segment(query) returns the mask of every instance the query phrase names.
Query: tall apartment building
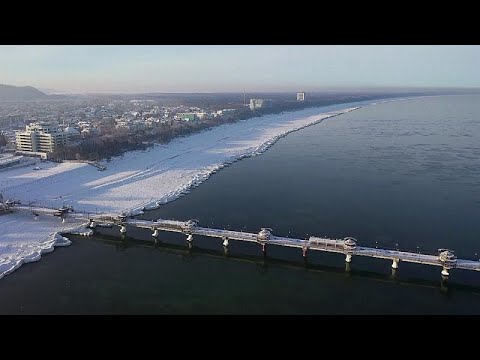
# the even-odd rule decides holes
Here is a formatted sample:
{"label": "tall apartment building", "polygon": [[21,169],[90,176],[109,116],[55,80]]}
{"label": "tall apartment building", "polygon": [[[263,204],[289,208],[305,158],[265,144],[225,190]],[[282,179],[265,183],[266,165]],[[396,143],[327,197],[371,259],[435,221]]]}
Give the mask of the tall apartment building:
{"label": "tall apartment building", "polygon": [[268,99],[250,99],[250,103],[249,106],[251,110],[253,110],[261,108],[270,107],[272,104],[270,100]]}
{"label": "tall apartment building", "polygon": [[25,131],[16,131],[16,149],[21,152],[42,153],[52,153],[59,145],[66,145],[68,141],[68,134],[58,129],[56,125],[45,123],[32,123],[27,125]]}
{"label": "tall apartment building", "polygon": [[306,100],[306,96],[305,92],[298,92],[297,95],[297,101],[304,101]]}

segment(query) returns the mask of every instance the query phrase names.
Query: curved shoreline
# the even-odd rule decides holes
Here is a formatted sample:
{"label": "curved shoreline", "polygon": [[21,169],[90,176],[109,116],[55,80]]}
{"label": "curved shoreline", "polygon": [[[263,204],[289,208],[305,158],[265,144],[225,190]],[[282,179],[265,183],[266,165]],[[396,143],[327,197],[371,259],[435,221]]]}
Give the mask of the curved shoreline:
{"label": "curved shoreline", "polygon": [[220,164],[206,173],[195,177],[185,186],[179,188],[172,194],[168,194],[158,199],[150,201],[130,209],[123,210],[127,216],[135,216],[140,215],[147,211],[158,209],[162,205],[174,201],[182,196],[187,195],[191,190],[200,185],[209,178],[213,174],[225,167],[244,158],[246,158],[260,155],[266,151],[280,139],[293,132],[318,124],[327,119],[341,115],[361,108],[364,106],[358,106],[334,112],[316,115],[322,117],[309,123],[293,128],[275,136],[267,140],[263,143],[255,148],[238,155],[228,158]]}
{"label": "curved shoreline", "polygon": [[[9,274],[13,272],[19,268],[24,264],[34,262],[41,260],[42,255],[48,253],[53,252],[55,247],[60,247],[67,246],[71,245],[71,241],[66,237],[62,236],[60,233],[56,232],[51,234],[49,239],[42,243],[38,244],[40,248],[38,248],[21,258],[13,260],[0,264],[0,279]],[[69,231],[66,232],[70,233]]]}
{"label": "curved shoreline", "polygon": [[[233,154],[224,153],[225,157],[220,160],[215,158],[211,164],[204,164],[193,172],[185,174],[191,179],[185,184],[181,184],[157,199],[150,198],[150,200],[132,206],[125,210],[129,215],[133,216],[141,214],[145,211],[157,209],[162,205],[173,201],[186,194],[209,178],[213,174],[225,167],[244,158],[260,155],[266,151],[280,139],[291,133],[322,122],[323,120],[357,110],[365,106],[410,99],[408,98],[387,99],[389,100],[378,99],[351,103],[335,104],[323,107],[277,114],[270,114],[257,118],[253,121],[265,120],[260,125],[269,121],[273,123],[265,125],[268,130],[282,129],[282,120],[276,123],[271,120],[285,115],[284,124],[286,129],[266,139],[258,145],[233,150]],[[52,228],[56,231],[50,234],[50,239],[43,238],[39,241],[33,239],[35,249],[19,259],[13,259],[0,265],[0,279],[18,268],[24,263],[32,262],[40,260],[42,254],[52,252],[55,246],[67,246],[71,244],[70,240],[59,234],[72,234],[89,235],[88,230],[77,221],[74,228],[66,229]],[[202,136],[203,132],[176,139],[165,146],[174,148],[183,141],[187,142],[192,138]],[[231,127],[232,131],[238,130],[231,124],[224,124],[206,131],[205,133],[219,132],[223,129]],[[121,162],[127,153],[116,159],[117,162]],[[134,151],[135,155],[141,156],[143,152]],[[332,106],[341,108],[336,110],[331,110]],[[259,125],[254,121],[251,128]],[[164,171],[170,171],[176,167],[168,168]],[[291,118],[300,112],[299,117]],[[288,126],[289,122],[293,125],[290,129]],[[250,118],[242,122],[252,121]],[[317,110],[317,114],[310,114]],[[3,265],[7,269],[1,270]],[[203,152],[206,149],[199,147]],[[116,187],[125,185],[121,183]],[[182,153],[173,157],[186,154]],[[152,166],[158,166],[158,162]],[[23,183],[17,186],[22,187]],[[247,130],[247,139],[249,134]],[[242,138],[236,140],[242,141]]]}

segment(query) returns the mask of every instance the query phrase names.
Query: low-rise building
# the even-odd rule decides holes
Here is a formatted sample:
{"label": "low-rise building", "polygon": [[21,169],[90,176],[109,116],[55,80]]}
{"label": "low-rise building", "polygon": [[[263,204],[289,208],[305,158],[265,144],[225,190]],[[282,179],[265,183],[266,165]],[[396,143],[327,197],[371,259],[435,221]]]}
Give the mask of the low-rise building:
{"label": "low-rise building", "polygon": [[23,159],[23,157],[21,156],[15,156],[12,154],[0,154],[0,169],[2,169],[14,166],[20,164],[20,163]]}
{"label": "low-rise building", "polygon": [[177,116],[177,119],[185,121],[193,121],[197,120],[197,116],[196,113],[177,113],[176,118]]}
{"label": "low-rise building", "polygon": [[196,112],[195,114],[198,119],[202,120],[208,117],[208,114],[205,112]]}

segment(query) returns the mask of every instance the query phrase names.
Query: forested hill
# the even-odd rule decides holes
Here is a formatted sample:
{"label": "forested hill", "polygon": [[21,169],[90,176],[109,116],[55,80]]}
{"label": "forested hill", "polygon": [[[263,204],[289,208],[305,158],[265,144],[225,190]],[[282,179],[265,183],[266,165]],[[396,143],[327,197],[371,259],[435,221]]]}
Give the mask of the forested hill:
{"label": "forested hill", "polygon": [[27,101],[44,99],[49,96],[31,86],[24,86],[20,87],[9,85],[0,84],[0,101]]}

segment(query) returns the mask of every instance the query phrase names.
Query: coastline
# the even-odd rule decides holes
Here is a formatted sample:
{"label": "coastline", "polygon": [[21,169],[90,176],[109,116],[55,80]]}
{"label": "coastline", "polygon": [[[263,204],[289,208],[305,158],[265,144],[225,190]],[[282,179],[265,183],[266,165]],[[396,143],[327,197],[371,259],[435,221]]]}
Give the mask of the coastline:
{"label": "coastline", "polygon": [[72,242],[61,234],[69,234],[80,233],[81,223],[69,221],[70,222],[58,225],[58,219],[53,219],[49,216],[40,215],[39,219],[35,219],[31,214],[21,213],[13,213],[0,216],[0,227],[2,230],[0,245],[0,279],[16,270],[25,263],[34,262],[40,260],[43,254],[51,252],[58,246],[69,246]]}
{"label": "coastline", "polygon": [[200,177],[196,178],[186,187],[177,189],[179,190],[173,194],[166,197],[161,197],[155,200],[135,206],[131,209],[124,210],[127,216],[134,216],[143,214],[146,211],[157,209],[162,205],[176,200],[176,199],[189,193],[194,188],[200,185],[210,177],[210,176],[223,168],[228,166],[235,162],[249,157],[261,155],[277,142],[279,139],[284,137],[291,133],[302,129],[311,126],[318,124],[327,119],[341,115],[361,108],[361,106],[358,107],[348,108],[343,111],[335,112],[331,114],[327,113],[322,117],[312,122],[289,130],[273,137],[261,144],[261,145],[242,154],[232,156],[214,168],[211,169]]}
{"label": "coastline", "polygon": [[[283,116],[284,120],[273,122],[274,133],[264,131],[262,141],[257,138],[255,143],[244,143],[243,147],[235,148],[231,151],[225,151],[220,158],[214,158],[215,161],[205,164],[199,169],[194,167],[195,171],[191,171],[179,176],[183,181],[186,176],[188,180],[176,184],[172,190],[167,192],[154,188],[161,195],[155,199],[151,197],[147,200],[140,203],[133,203],[134,199],[128,199],[129,207],[109,209],[111,214],[118,214],[118,211],[127,211],[129,215],[138,215],[147,210],[153,210],[166,203],[173,201],[186,194],[209,178],[214,173],[234,162],[244,158],[258,155],[263,153],[280,139],[290,133],[319,123],[326,119],[359,109],[363,106],[394,101],[408,100],[404,98],[399,99],[377,100],[367,100],[360,106],[348,107],[355,103],[338,104],[314,109],[317,114],[311,115],[312,109],[296,111],[287,113],[268,115],[258,118],[247,119],[234,124],[224,124],[201,133],[190,135],[173,141],[165,146],[159,146],[163,150],[167,152],[166,148],[171,144],[185,150],[183,146],[190,138],[200,137],[217,132],[223,135],[222,130],[226,129],[232,132],[241,125],[246,123],[251,126],[266,125],[262,130],[272,130],[268,121],[273,119],[277,119]],[[49,235],[45,239],[45,233],[37,231],[36,225],[32,225],[30,236],[26,240],[16,243],[17,247],[23,248],[27,244],[34,249],[30,254],[24,254],[16,258],[3,249],[0,259],[0,263],[10,263],[10,266],[4,266],[5,270],[0,270],[0,279],[5,275],[10,273],[26,262],[36,261],[40,259],[42,253],[53,251],[55,246],[68,246],[70,243],[68,239],[58,234],[75,233],[75,229],[82,225],[80,221],[68,220],[73,221],[68,228],[63,228],[52,223]],[[112,162],[125,162],[125,157],[147,154],[151,154],[152,150],[145,151],[135,151],[112,160]],[[121,187],[124,180],[138,175],[127,173],[125,177],[118,179],[114,177],[119,175],[114,173],[106,177],[113,178],[113,184]],[[101,188],[107,185],[101,182],[103,173],[97,173],[93,183],[94,188]],[[61,181],[71,180],[68,176],[62,178],[62,173],[53,175],[59,177],[58,181],[54,183],[54,192],[63,185]],[[190,158],[196,147],[188,151],[168,157],[164,160],[170,160],[186,154]],[[164,168],[163,173],[176,171],[175,164],[184,167],[185,163],[174,163]],[[2,240],[11,240],[11,235],[6,232],[2,236]],[[38,178],[33,181],[26,183],[27,188],[32,184],[35,188]],[[91,167],[85,168],[81,167],[77,170],[92,172]],[[342,109],[330,111],[325,110],[334,107],[346,107]],[[22,192],[25,185],[21,184],[16,191]],[[141,171],[141,175],[149,169],[148,165],[145,170]],[[129,186],[137,187],[137,181]],[[9,250],[15,250],[15,242]],[[253,134],[246,131],[247,137]],[[25,194],[32,193],[30,188]],[[153,185],[155,185],[155,176],[153,176]],[[140,178],[141,181],[152,178]],[[4,261],[10,256],[9,262]],[[241,137],[240,142],[246,140]],[[47,241],[49,246],[44,246]],[[294,117],[300,113],[299,117]],[[16,217],[14,213],[11,217]]]}

